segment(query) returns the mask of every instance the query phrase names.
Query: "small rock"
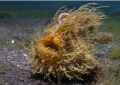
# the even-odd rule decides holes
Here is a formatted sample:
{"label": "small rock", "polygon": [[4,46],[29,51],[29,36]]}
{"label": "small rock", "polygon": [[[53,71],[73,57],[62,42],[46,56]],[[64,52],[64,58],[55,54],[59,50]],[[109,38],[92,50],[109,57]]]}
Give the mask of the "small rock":
{"label": "small rock", "polygon": [[26,57],[28,55],[24,54],[22,55]]}
{"label": "small rock", "polygon": [[11,42],[12,44],[15,43],[15,40],[12,40]]}
{"label": "small rock", "polygon": [[24,81],[24,78],[20,78],[21,81]]}
{"label": "small rock", "polygon": [[20,67],[20,65],[17,65],[17,67]]}

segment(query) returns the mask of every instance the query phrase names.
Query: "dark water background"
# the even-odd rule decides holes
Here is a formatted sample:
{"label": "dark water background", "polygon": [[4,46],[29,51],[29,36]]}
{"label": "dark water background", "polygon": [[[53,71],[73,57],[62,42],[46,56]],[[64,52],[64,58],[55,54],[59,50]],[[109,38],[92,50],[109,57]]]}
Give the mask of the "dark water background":
{"label": "dark water background", "polygon": [[104,8],[102,9],[106,12],[105,13],[109,14],[112,10],[119,8],[120,8],[120,1],[0,1],[0,7],[7,7],[6,10],[11,10],[12,9],[13,10],[18,8],[25,9],[42,9],[45,10],[45,9],[49,10],[47,9],[52,10],[57,10],[61,7],[63,6],[67,6],[69,8],[74,8],[75,6],[76,9],[82,5],[86,4],[87,3],[93,2],[102,4],[104,6],[110,6],[106,8]]}

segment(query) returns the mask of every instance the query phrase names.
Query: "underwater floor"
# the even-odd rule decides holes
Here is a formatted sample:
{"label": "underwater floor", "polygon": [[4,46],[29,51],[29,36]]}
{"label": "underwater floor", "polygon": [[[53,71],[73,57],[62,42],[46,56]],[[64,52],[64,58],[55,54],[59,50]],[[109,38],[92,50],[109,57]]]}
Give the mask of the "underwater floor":
{"label": "underwater floor", "polygon": [[[39,79],[37,75],[32,75],[30,68],[27,64],[27,53],[29,53],[30,52],[26,51],[24,47],[29,45],[29,43],[32,39],[35,33],[39,31],[39,32],[43,32],[43,31],[45,27],[50,21],[50,19],[48,18],[39,18],[37,19],[29,17],[23,16],[19,16],[19,17],[8,19],[0,19],[0,58],[0,85],[57,85],[59,84],[54,82],[52,83],[51,83],[44,79],[42,76],[42,74],[40,78]],[[108,80],[106,80],[106,85],[119,85],[120,79],[120,63],[119,58],[115,60],[110,59],[110,55],[108,55],[109,53],[110,52],[120,44],[120,40],[116,40],[118,41],[114,41],[109,44],[102,45],[98,45],[95,49],[99,50],[96,53],[97,59],[105,65],[109,72],[109,73],[105,75],[108,76]],[[61,85],[91,85],[88,83],[89,84],[84,84],[81,82],[77,80],[73,80],[69,81],[68,80],[62,82]],[[120,56],[119,54],[118,56]],[[109,82],[110,81],[112,82]]]}

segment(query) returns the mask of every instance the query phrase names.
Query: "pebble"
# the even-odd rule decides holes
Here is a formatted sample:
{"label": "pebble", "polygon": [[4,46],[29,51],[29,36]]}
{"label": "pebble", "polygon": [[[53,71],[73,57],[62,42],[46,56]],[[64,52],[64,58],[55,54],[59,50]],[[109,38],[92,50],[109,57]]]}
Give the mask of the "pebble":
{"label": "pebble", "polygon": [[22,55],[26,57],[28,55],[24,54]]}
{"label": "pebble", "polygon": [[12,40],[11,43],[14,44],[15,42],[15,40]]}

